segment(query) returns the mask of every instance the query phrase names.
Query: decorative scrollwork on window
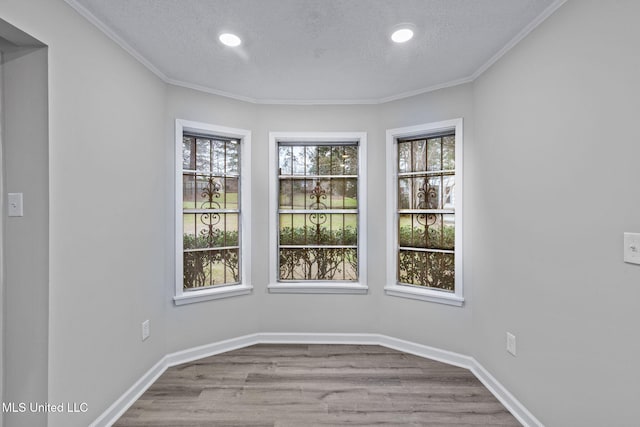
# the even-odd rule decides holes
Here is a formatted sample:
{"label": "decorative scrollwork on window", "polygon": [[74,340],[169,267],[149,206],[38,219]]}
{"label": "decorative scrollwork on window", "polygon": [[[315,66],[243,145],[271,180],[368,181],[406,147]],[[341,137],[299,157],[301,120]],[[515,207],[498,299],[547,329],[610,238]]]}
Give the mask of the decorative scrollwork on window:
{"label": "decorative scrollwork on window", "polygon": [[[438,196],[437,188],[428,184],[428,181],[425,179],[422,186],[417,190],[417,209],[433,209],[437,208]],[[417,215],[416,220],[417,218],[418,223],[424,226],[431,226],[437,222],[437,215],[428,213],[422,213]]]}
{"label": "decorative scrollwork on window", "polygon": [[[201,195],[205,200],[201,205],[201,209],[220,209],[220,204],[214,200],[220,198],[221,196],[220,192],[221,186],[211,175],[207,179],[207,184],[203,189]],[[199,233],[206,238],[210,247],[212,245],[215,237],[215,226],[219,224],[221,219],[221,215],[217,213],[205,213],[200,216],[200,221],[207,228],[203,228]]]}
{"label": "decorative scrollwork on window", "polygon": [[415,216],[418,223],[424,226],[429,226],[434,225],[437,221],[437,214],[432,214],[422,213]]}
{"label": "decorative scrollwork on window", "polygon": [[423,185],[418,189],[417,194],[417,209],[437,209],[438,201],[438,192],[436,187],[429,185],[427,180],[425,178]]}
{"label": "decorative scrollwork on window", "polygon": [[217,199],[221,197],[220,192],[221,184],[216,181],[211,175],[207,179],[207,185],[203,189],[201,195],[205,201],[201,205],[201,209],[219,209],[220,205],[217,201],[213,201],[215,197]]}
{"label": "decorative scrollwork on window", "polygon": [[309,207],[311,209],[325,209],[327,208],[325,203],[320,201],[321,199],[323,200],[327,198],[326,192],[321,186],[319,182],[318,182],[310,193],[310,197],[313,201]]}
{"label": "decorative scrollwork on window", "polygon": [[[318,181],[313,189],[310,194],[310,198],[314,201],[309,205],[309,209],[316,209],[314,210],[326,209],[327,207],[325,203],[321,201],[327,198],[326,191],[321,186]],[[322,213],[314,213],[309,215],[309,219],[311,223],[317,226],[319,236],[319,226],[325,223],[327,219],[326,214]]]}

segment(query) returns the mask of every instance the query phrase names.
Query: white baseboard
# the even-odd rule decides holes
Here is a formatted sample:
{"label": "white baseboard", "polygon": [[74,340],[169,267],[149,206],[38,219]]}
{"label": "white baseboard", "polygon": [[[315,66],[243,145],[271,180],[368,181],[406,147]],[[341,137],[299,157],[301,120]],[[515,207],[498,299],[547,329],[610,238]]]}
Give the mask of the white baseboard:
{"label": "white baseboard", "polygon": [[483,384],[512,414],[520,422],[526,427],[544,427],[542,423],[481,365],[472,357],[449,351],[378,334],[334,333],[257,333],[230,339],[177,352],[166,355],[89,426],[92,427],[107,427],[112,425],[157,379],[167,368],[207,357],[257,344],[333,344],[378,345],[470,370]]}
{"label": "white baseboard", "polygon": [[483,384],[509,411],[524,427],[544,427],[544,425],[520,402],[479,363],[473,358],[473,365],[470,370]]}
{"label": "white baseboard", "polygon": [[166,356],[158,362],[148,371],[115,402],[93,422],[88,427],[95,427],[110,426],[116,422],[122,415],[165,371],[167,367],[165,363]]}
{"label": "white baseboard", "polygon": [[169,354],[165,358],[166,368],[193,361],[218,354],[246,347],[260,343],[259,338],[260,334],[252,334],[234,338],[218,342],[196,347],[189,349]]}

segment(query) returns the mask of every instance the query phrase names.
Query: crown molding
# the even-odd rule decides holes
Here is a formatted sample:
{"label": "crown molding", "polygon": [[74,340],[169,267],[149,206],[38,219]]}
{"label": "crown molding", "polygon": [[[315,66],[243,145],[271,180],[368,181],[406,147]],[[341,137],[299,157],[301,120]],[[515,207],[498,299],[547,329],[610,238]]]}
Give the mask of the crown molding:
{"label": "crown molding", "polygon": [[164,82],[170,85],[184,88],[215,95],[232,99],[249,103],[258,104],[261,102],[258,99],[223,91],[205,86],[189,83],[174,79],[168,78],[164,78]]}
{"label": "crown molding", "polygon": [[256,98],[224,91],[206,86],[186,82],[168,77],[150,61],[107,26],[87,9],[75,0],[64,0],[67,4],[148,69],[155,75],[167,84],[254,104],[277,105],[377,105],[408,98],[422,94],[473,82],[498,61],[565,3],[568,0],[556,0],[488,60],[469,76],[443,83],[382,98],[348,99],[329,99],[307,100]]}
{"label": "crown molding", "polygon": [[168,77],[161,71],[150,61],[118,35],[86,8],[75,0],[64,0],[70,7],[105,34],[109,38],[138,61],[156,76],[166,83],[168,83]]}
{"label": "crown molding", "polygon": [[513,38],[495,54],[472,74],[469,78],[472,81],[476,80],[480,76],[518,44],[535,29],[567,1],[568,0],[557,0],[550,4],[546,9],[524,28]]}

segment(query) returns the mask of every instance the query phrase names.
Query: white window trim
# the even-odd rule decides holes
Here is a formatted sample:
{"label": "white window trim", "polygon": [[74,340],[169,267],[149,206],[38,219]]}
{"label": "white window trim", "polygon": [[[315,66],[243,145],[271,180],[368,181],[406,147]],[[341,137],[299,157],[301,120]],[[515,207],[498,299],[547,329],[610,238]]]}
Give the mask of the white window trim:
{"label": "white window trim", "polygon": [[[175,245],[175,294],[173,300],[176,305],[181,305],[248,294],[252,291],[251,278],[251,186],[251,131],[179,119],[176,119],[175,132]],[[182,144],[184,131],[233,138],[240,140],[240,160],[241,210],[240,214],[241,246],[241,284],[223,286],[185,292],[183,288],[183,252],[182,183]]]}
{"label": "white window trim", "polygon": [[[462,209],[463,193],[463,118],[456,119],[387,130],[386,134],[387,176],[387,283],[384,289],[387,295],[427,301],[457,306],[462,306],[464,302],[463,291],[463,213]],[[455,213],[456,217],[455,228],[455,293],[451,293],[437,290],[397,284],[397,264],[398,234],[396,221],[397,195],[397,140],[404,138],[432,134],[451,130],[455,131],[456,182]]]}
{"label": "white window trim", "polygon": [[[269,166],[270,170],[269,201],[269,280],[268,289],[270,293],[300,293],[323,294],[366,294],[368,290],[366,277],[367,269],[366,249],[367,245],[367,222],[366,207],[367,202],[366,181],[366,148],[367,136],[366,132],[269,132]],[[278,282],[278,258],[278,176],[278,142],[285,141],[316,142],[337,141],[359,141],[358,198],[359,221],[358,228],[358,253],[359,269],[357,282],[325,281],[301,282]]]}

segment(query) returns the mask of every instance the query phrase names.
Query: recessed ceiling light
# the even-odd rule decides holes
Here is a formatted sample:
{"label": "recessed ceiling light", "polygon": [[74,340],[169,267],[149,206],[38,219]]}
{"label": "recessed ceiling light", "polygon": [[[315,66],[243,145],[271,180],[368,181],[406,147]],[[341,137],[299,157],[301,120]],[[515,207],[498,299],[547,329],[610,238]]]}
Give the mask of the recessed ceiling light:
{"label": "recessed ceiling light", "polygon": [[395,43],[403,43],[408,41],[412,38],[414,34],[413,32],[414,31],[409,28],[404,27],[398,29],[392,33],[391,38]]}
{"label": "recessed ceiling light", "polygon": [[242,41],[241,40],[237,35],[229,33],[224,33],[219,36],[219,38],[220,42],[227,46],[232,47],[236,47],[240,45]]}

